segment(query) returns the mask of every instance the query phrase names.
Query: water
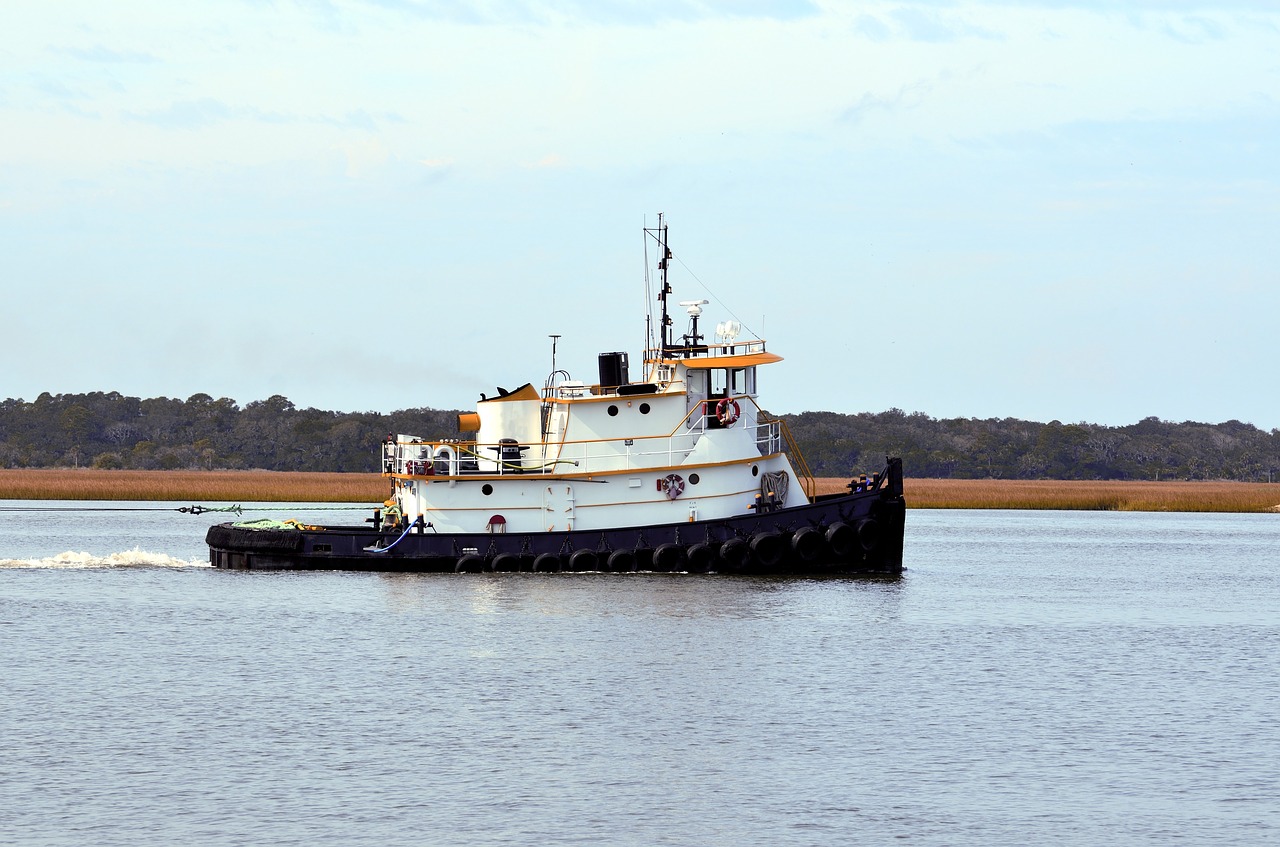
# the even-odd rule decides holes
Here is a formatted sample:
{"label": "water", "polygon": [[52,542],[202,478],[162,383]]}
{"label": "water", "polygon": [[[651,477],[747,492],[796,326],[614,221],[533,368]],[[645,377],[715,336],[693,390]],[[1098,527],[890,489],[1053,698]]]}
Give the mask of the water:
{"label": "water", "polygon": [[225,572],[205,566],[204,528],[221,517],[168,513],[0,513],[0,842],[22,845],[250,844],[395,845],[841,845],[899,840],[917,844],[1265,844],[1280,838],[1280,516],[910,511],[906,576],[890,581],[502,574],[453,576]]}

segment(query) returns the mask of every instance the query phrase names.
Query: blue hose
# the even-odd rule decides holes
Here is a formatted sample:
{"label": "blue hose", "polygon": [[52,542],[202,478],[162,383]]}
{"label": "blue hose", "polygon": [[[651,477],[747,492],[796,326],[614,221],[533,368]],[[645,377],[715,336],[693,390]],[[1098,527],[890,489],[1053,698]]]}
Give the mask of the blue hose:
{"label": "blue hose", "polygon": [[421,516],[420,516],[410,523],[399,537],[385,548],[369,547],[362,548],[367,552],[376,553],[383,553],[389,551],[407,536],[414,527],[418,526],[421,521]]}

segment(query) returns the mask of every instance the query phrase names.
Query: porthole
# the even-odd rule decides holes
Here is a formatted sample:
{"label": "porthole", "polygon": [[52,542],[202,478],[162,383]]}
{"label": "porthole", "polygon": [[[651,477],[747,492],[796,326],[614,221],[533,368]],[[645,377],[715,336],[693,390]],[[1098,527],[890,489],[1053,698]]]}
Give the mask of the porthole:
{"label": "porthole", "polygon": [[482,493],[486,496],[491,495],[493,491],[493,488],[491,484],[485,483],[482,487]]}
{"label": "porthole", "polygon": [[639,407],[640,413],[645,415],[649,414],[650,410],[650,405],[647,403],[642,403]]}
{"label": "porthole", "polygon": [[610,405],[607,410],[609,416],[616,416],[619,412],[619,408],[615,405]]}
{"label": "porthole", "polygon": [[757,465],[752,465],[752,473],[753,477],[759,476],[759,469]]}
{"label": "porthole", "polygon": [[688,479],[690,483],[695,485],[700,482],[700,476],[696,472],[690,474]]}

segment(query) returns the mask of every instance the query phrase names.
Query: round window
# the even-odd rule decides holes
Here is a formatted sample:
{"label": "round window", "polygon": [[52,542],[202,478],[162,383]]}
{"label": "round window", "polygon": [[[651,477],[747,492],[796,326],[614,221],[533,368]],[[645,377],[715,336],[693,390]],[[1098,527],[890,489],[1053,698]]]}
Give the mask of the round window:
{"label": "round window", "polygon": [[608,414],[611,416],[616,416],[619,412],[619,408],[615,405],[610,405],[607,410]]}
{"label": "round window", "polygon": [[482,493],[486,496],[491,495],[493,491],[493,486],[487,483],[482,486]]}
{"label": "round window", "polygon": [[647,403],[642,403],[639,407],[640,413],[645,415],[649,414],[650,410],[650,405]]}
{"label": "round window", "polygon": [[700,476],[696,472],[690,474],[689,479],[688,477],[690,483],[695,485],[700,482]]}

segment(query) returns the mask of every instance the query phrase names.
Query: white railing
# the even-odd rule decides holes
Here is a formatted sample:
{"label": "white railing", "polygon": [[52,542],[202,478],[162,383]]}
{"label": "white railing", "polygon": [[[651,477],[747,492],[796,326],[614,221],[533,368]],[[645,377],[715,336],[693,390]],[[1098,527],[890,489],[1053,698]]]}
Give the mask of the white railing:
{"label": "white railing", "polygon": [[[455,440],[436,442],[411,439],[383,443],[383,473],[416,476],[436,475],[450,477],[478,474],[495,475],[521,474],[525,475],[576,474],[675,466],[681,464],[694,450],[698,442],[710,429],[710,417],[698,411],[699,407],[669,435],[571,442],[521,443],[510,441],[491,443]],[[782,452],[784,442],[780,422],[775,420],[751,426],[755,444],[761,456]]]}

